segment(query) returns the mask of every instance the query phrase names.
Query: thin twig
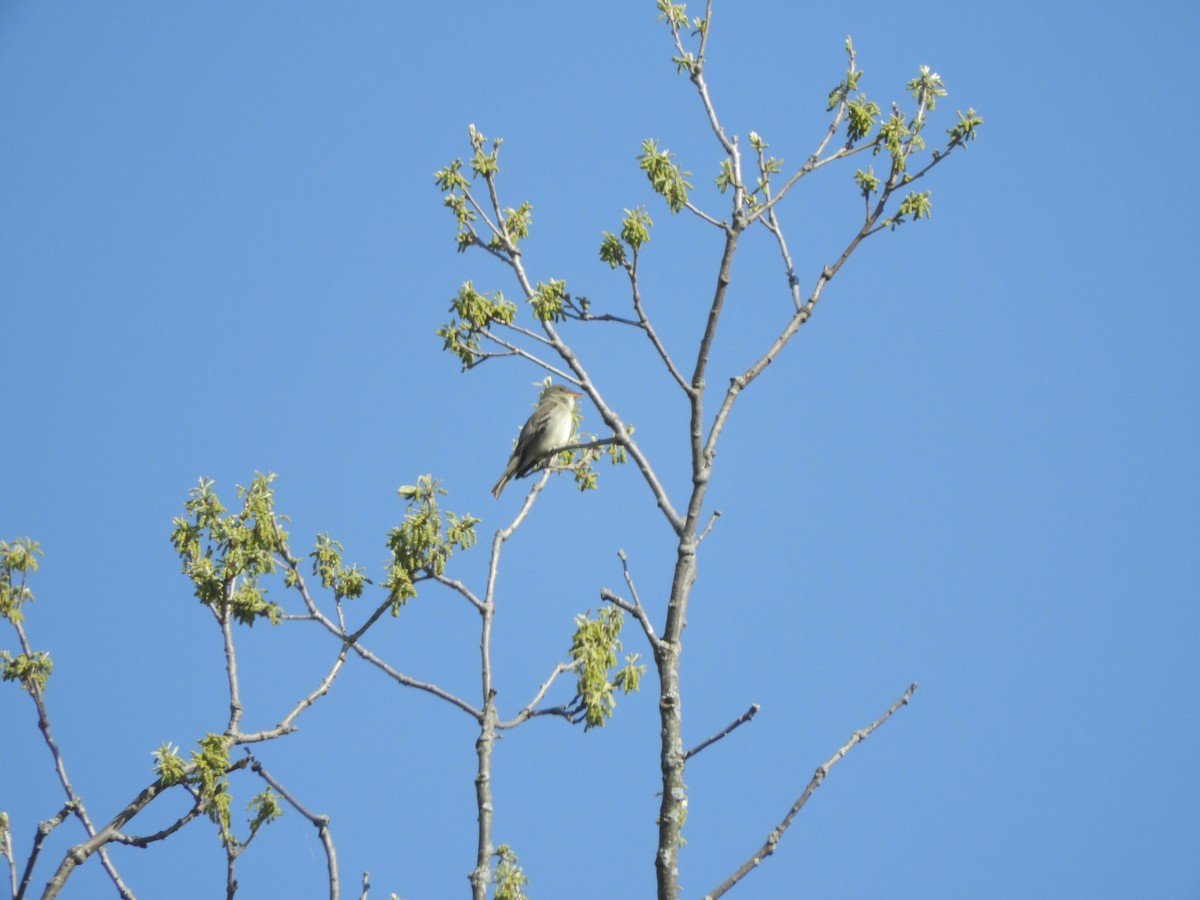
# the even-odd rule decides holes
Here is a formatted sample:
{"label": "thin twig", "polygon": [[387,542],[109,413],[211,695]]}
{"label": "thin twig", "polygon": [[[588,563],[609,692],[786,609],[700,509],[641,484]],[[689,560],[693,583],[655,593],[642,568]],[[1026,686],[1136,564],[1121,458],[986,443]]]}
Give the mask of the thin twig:
{"label": "thin twig", "polygon": [[728,227],[726,223],[719,220],[709,215],[689,201],[684,201],[683,206],[685,208],[707,223],[719,229],[724,230]]}
{"label": "thin twig", "polygon": [[627,263],[625,267],[630,280],[631,296],[632,303],[642,329],[646,334],[652,345],[664,363],[670,375],[684,392],[690,396],[692,389],[690,384],[686,380],[676,366],[665,346],[659,338],[643,308],[637,274],[638,251],[634,247],[632,262]]}
{"label": "thin twig", "polygon": [[[853,149],[848,146],[841,148],[823,160],[820,157],[828,143],[838,131],[849,104],[849,90],[843,90],[834,115],[821,142],[805,162],[778,190],[773,198],[769,198],[763,206],[750,215],[748,222],[752,222],[770,213],[788,191],[804,176],[828,162],[847,156],[866,148],[877,146],[879,138]],[[856,54],[852,47],[848,47],[848,75],[856,71],[855,64]]]}
{"label": "thin twig", "polygon": [[356,643],[351,647],[360,657],[378,668],[394,680],[403,685],[427,692],[455,706],[477,720],[482,716],[481,712],[465,701],[432,683],[424,682],[403,674],[395,669],[361,644]]}
{"label": "thin twig", "polygon": [[725,737],[741,725],[751,720],[760,709],[759,704],[752,704],[746,712],[721,731],[711,736],[684,754],[685,761],[719,740]]}
{"label": "thin twig", "polygon": [[295,731],[294,720],[317,700],[328,692],[344,663],[349,645],[344,643],[326,675],[310,693],[300,699],[274,728],[253,733],[237,732],[231,735],[237,744],[256,743],[275,739]]}
{"label": "thin twig", "polygon": [[431,572],[431,579],[453,590],[462,596],[475,607],[477,611],[482,611],[483,607],[482,601],[479,600],[470,589],[459,580],[450,578],[442,574]]}
{"label": "thin twig", "polygon": [[[516,355],[529,361],[563,380],[574,382],[574,378],[563,370],[551,364],[516,345],[499,337],[487,329],[482,329],[478,333],[506,349],[509,353],[503,354],[491,354],[496,356],[503,355]],[[539,339],[546,343],[545,338]]]}
{"label": "thin twig", "polygon": [[771,832],[764,843],[732,876],[710,893],[705,896],[705,900],[717,900],[767,857],[773,854],[782,836],[811,795],[822,782],[831,768],[857,744],[861,742],[885,722],[901,707],[907,704],[918,685],[914,681],[895,703],[877,719],[865,728],[853,733],[850,739],[817,769],[808,785],[779,824]]}
{"label": "thin twig", "polygon": [[11,852],[11,842],[9,842],[10,865],[12,869],[13,889],[14,900],[22,900],[30,882],[36,862],[46,837],[73,812],[74,804],[71,800],[67,802],[57,815],[40,823],[36,831],[30,855],[27,860],[19,888],[16,883],[15,868],[12,867]]}
{"label": "thin twig", "polygon": [[[260,761],[250,755],[247,749],[247,754],[250,758],[250,768],[257,774],[301,815],[317,828],[319,838],[326,853],[330,892],[330,900],[337,900],[339,893],[339,883],[336,854],[329,826],[330,821],[328,815],[314,814],[308,810],[264,768]],[[366,880],[364,872],[364,894],[366,889]]]}
{"label": "thin twig", "polygon": [[190,811],[166,828],[148,836],[128,836],[115,831],[112,838],[114,842],[133,846],[144,849],[152,843],[165,839],[195,818],[204,811],[205,802],[198,794],[194,796],[196,801]]}
{"label": "thin twig", "polygon": [[657,653],[661,643],[650,620],[641,602],[629,571],[627,557],[623,549],[618,549],[618,556],[622,563],[624,578],[633,598],[633,603],[626,600],[607,588],[602,588],[600,592],[601,599],[612,604],[634,616],[641,626],[653,650]]}
{"label": "thin twig", "polygon": [[496,726],[498,730],[510,729],[537,715],[552,714],[561,714],[556,711],[565,708],[561,707],[555,708],[555,712],[548,710],[539,713],[535,708],[544,697],[550,687],[559,675],[575,670],[580,664],[582,660],[577,659],[569,663],[558,663],[550,675],[526,706],[521,709],[515,718],[506,722],[498,722]]}
{"label": "thin twig", "polygon": [[708,522],[698,536],[696,540],[698,544],[704,540],[714,525],[717,520],[722,514],[719,509],[713,511]]}

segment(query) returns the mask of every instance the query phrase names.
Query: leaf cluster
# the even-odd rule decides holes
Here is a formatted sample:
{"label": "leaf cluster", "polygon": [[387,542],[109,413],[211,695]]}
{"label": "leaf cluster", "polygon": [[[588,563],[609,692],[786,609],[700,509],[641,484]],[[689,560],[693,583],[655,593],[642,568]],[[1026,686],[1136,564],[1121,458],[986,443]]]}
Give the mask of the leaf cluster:
{"label": "leaf cluster", "polygon": [[490,185],[495,175],[499,172],[498,157],[502,139],[492,139],[490,150],[485,148],[489,140],[471,124],[468,137],[472,148],[470,163],[471,178],[463,174],[464,160],[456,158],[433,174],[436,185],[444,192],[443,205],[450,209],[456,223],[455,243],[458,251],[463,252],[472,245],[484,246],[496,253],[514,252],[518,242],[527,237],[531,223],[532,205],[526,201],[515,207],[504,208],[502,218],[497,207],[496,213],[500,220],[490,229],[492,233],[486,241],[481,239],[473,224],[480,220],[481,211],[471,191],[472,183],[481,177]]}
{"label": "leaf cluster", "polygon": [[191,786],[198,803],[202,805],[211,820],[219,826],[223,840],[227,846],[247,845],[261,827],[279,818],[283,813],[278,795],[268,787],[251,799],[246,808],[252,815],[248,818],[249,836],[241,843],[229,833],[231,796],[229,792],[228,773],[237,766],[231,766],[228,755],[230,739],[223,735],[209,733],[199,741],[197,749],[191,752],[189,762],[185,762],[174,745],[165,743],[152,753],[155,773],[167,787],[185,783]]}
{"label": "leaf cluster", "polygon": [[530,303],[536,318],[540,321],[560,321],[564,314],[565,281],[561,279],[551,279],[546,282],[538,282],[530,299]]}
{"label": "leaf cluster", "polygon": [[519,865],[517,856],[507,844],[500,844],[493,854],[498,860],[493,876],[494,890],[494,900],[527,900],[523,889],[529,880]]}
{"label": "leaf cluster", "polygon": [[52,662],[47,651],[28,651],[21,628],[23,617],[21,606],[27,602],[33,602],[34,596],[27,584],[27,575],[38,570],[38,557],[43,555],[38,542],[28,538],[19,538],[12,541],[0,541],[0,615],[10,620],[27,650],[14,656],[9,650],[0,651],[0,680],[17,682],[25,690],[35,695],[41,692],[52,670]]}
{"label": "leaf cluster", "polygon": [[467,281],[460,288],[449,307],[452,317],[449,322],[437,329],[436,334],[443,338],[443,348],[458,357],[464,371],[474,365],[480,357],[481,349],[479,338],[493,323],[508,324],[513,322],[516,312],[516,305],[505,298],[499,290],[489,294],[483,294],[475,290],[471,281]]}
{"label": "leaf cluster", "polygon": [[416,485],[401,486],[397,492],[406,502],[405,520],[389,532],[387,542],[391,560],[383,585],[388,591],[392,616],[398,615],[400,607],[416,595],[415,584],[420,575],[441,576],[455,548],[466,550],[476,542],[475,525],[481,520],[470,515],[459,515],[451,511],[442,512],[436,498],[447,493],[436,479],[427,474],[419,477]]}
{"label": "leaf cluster", "polygon": [[34,596],[26,584],[27,574],[38,570],[38,557],[43,555],[38,542],[27,538],[19,538],[9,542],[0,540],[0,614],[15,624],[21,622],[23,617],[19,609],[24,602],[33,602]]}
{"label": "leaf cluster", "polygon": [[253,797],[245,808],[252,813],[249,822],[250,833],[246,843],[250,841],[263,825],[271,823],[283,815],[283,811],[280,802],[281,797],[268,787]]}
{"label": "leaf cluster", "polygon": [[694,17],[689,21],[687,16],[685,3],[673,3],[668,0],[656,0],[658,12],[657,21],[666,22],[672,33],[679,53],[671,59],[675,64],[677,73],[687,72],[691,75],[698,75],[703,62],[697,55],[683,48],[680,30],[688,28],[690,23],[692,36],[703,35],[707,29],[707,19]]}
{"label": "leaf cluster", "polygon": [[623,623],[623,615],[620,609],[604,606],[593,619],[589,611],[575,617],[576,628],[570,650],[571,658],[579,663],[577,670],[576,699],[582,708],[585,730],[603,726],[615,707],[614,689],[619,689],[626,695],[637,690],[647,667],[638,663],[639,654],[627,655],[625,665],[610,676],[610,672],[617,664],[617,653],[622,649],[620,634]]}
{"label": "leaf cluster", "polygon": [[[916,102],[916,109],[907,114],[894,102],[887,117],[882,116],[879,106],[860,92],[854,99],[849,99],[849,91],[856,88],[862,72],[855,69],[852,56],[847,78],[830,94],[831,105],[846,101],[847,148],[876,130],[870,146],[872,155],[887,154],[890,159],[890,172],[885,178],[878,177],[871,166],[856,170],[853,176],[855,185],[866,200],[882,192],[881,203],[885,202],[895,190],[920,177],[950,150],[975,140],[983,120],[972,107],[966,114],[957,111],[958,122],[947,130],[948,139],[944,149],[933,149],[931,161],[914,174],[910,173],[912,159],[927,147],[923,133],[928,121],[927,114],[935,110],[938,99],[948,94],[942,78],[927,66],[920,66],[916,77],[906,83],[905,88]],[[928,218],[932,212],[931,193],[910,191],[903,196],[894,215],[882,220],[880,226],[893,229],[907,221]],[[853,53],[847,38],[847,50]]]}
{"label": "leaf cluster", "polygon": [[183,505],[189,517],[174,517],[171,541],[182,562],[182,572],[193,582],[195,597],[222,616],[227,610],[240,624],[251,625],[262,617],[277,625],[281,611],[279,606],[266,600],[264,587],[259,584],[260,576],[275,572],[276,556],[286,535],[280,523],[286,519],[275,516],[272,484],[276,475],[256,473],[249,487],[238,486],[237,492],[243,507],[229,516],[213,490],[214,480],[201,478]]}
{"label": "leaf cluster", "polygon": [[[650,240],[650,230],[654,223],[641,205],[632,210],[625,209],[619,236],[603,230],[599,254],[601,260],[609,264],[610,268],[628,267],[636,264],[636,259],[641,247]],[[625,253],[628,247],[629,254]]]}
{"label": "leaf cluster", "polygon": [[[316,549],[308,555],[313,559],[313,574],[319,577],[322,587],[333,592],[336,601],[360,597],[370,580],[364,576],[364,569],[356,565],[345,566],[342,562],[343,545],[330,537],[327,532],[317,535]],[[290,585],[296,576],[290,569],[286,577],[286,583]]]}
{"label": "leaf cluster", "polygon": [[52,670],[52,662],[47,651],[35,651],[14,656],[6,650],[0,652],[0,680],[18,682],[23,689],[31,693],[41,693]]}
{"label": "leaf cluster", "polygon": [[693,173],[681,169],[673,160],[674,154],[667,150],[659,150],[656,141],[652,139],[647,139],[642,142],[641,152],[638,157],[639,167],[645,172],[654,192],[663,197],[672,213],[676,213],[685,207],[688,201],[687,191],[694,187],[687,179]]}

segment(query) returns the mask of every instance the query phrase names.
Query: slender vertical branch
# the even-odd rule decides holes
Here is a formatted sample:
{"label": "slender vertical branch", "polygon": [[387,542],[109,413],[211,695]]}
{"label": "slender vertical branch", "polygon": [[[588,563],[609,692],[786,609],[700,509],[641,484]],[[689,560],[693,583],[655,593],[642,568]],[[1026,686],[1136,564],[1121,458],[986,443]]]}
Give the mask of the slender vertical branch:
{"label": "slender vertical branch", "polygon": [[[55,771],[67,799],[67,806],[79,821],[90,838],[95,838],[96,832],[83,803],[68,777],[62,754],[52,732],[41,686],[35,681],[30,680],[26,685],[27,691],[35,705],[38,719],[38,727],[52,756]],[[133,900],[134,895],[124,883],[101,843],[99,853],[102,866],[109,876],[122,900]],[[33,654],[21,622],[10,619],[23,652],[27,656]],[[24,596],[26,588],[23,574],[18,594]]]}
{"label": "slender vertical branch", "polygon": [[16,875],[11,854],[11,841],[6,829],[6,839],[13,885],[13,894],[14,900],[23,900],[32,877],[33,872],[43,844],[50,832],[64,821],[67,817],[73,813],[73,803],[69,801],[55,817],[39,823],[35,836],[31,852],[27,859],[19,887],[16,882]]}
{"label": "slender vertical branch", "polygon": [[469,875],[473,900],[486,900],[491,871],[493,799],[491,789],[491,757],[494,746],[496,730],[496,713],[493,692],[485,698],[483,720],[476,743],[477,759],[477,771],[475,780],[477,808],[477,849],[476,866]]}
{"label": "slender vertical branch", "polygon": [[[17,893],[17,875],[10,831],[8,827],[8,815],[0,812],[0,855],[4,856],[9,873],[10,889],[10,895],[15,898]],[[70,811],[64,809],[61,814],[64,818]],[[39,848],[35,843],[35,855]]]}
{"label": "slender vertical branch", "polygon": [[219,609],[213,609],[213,613],[220,625],[223,641],[229,696],[230,715],[225,734],[236,735],[243,710],[240,700],[236,656],[230,621],[230,612],[234,583],[232,580],[226,585],[224,601]]}

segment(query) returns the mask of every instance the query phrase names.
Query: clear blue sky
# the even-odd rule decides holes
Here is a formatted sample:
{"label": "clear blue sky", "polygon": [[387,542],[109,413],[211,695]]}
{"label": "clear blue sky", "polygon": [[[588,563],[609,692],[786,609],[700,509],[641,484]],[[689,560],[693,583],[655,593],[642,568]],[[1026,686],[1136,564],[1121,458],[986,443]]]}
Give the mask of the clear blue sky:
{"label": "clear blue sky", "polygon": [[[811,152],[851,33],[869,94],[886,107],[923,63],[947,81],[934,130],[971,105],[987,119],[978,144],[934,172],[933,219],[870,240],[827,290],[812,322],[734,409],[708,499],[725,514],[704,546],[683,651],[686,742],[695,743],[758,702],[756,720],[692,761],[681,878],[688,897],[715,886],[765,838],[823,759],[917,680],[915,701],[837,766],[771,857],[734,897],[1194,897],[1200,894],[1196,696],[1200,681],[1198,257],[1186,162],[1197,138],[1194,56],[1200,16],[1196,3],[930,5],[717,2],[706,75],[729,132],[759,131],[790,165]],[[616,230],[622,208],[646,204],[657,226],[642,262],[647,309],[680,356],[695,342],[711,291],[716,233],[657,204],[634,162],[641,139],[655,137],[695,174],[697,203],[724,214],[711,183],[720,156],[650,2],[301,5],[253,1],[236,5],[9,2],[0,7],[0,367],[8,426],[0,454],[0,537],[33,536],[46,550],[27,629],[56,662],[46,699],[71,774],[95,821],[105,821],[150,779],[150,751],[166,740],[187,748],[227,717],[220,635],[182,577],[168,541],[170,521],[201,474],[227,498],[257,470],[272,470],[297,548],[327,530],[375,577],[402,509],[394,488],[428,471],[444,479],[450,508],[481,516],[484,540],[514,512],[520,494],[487,495],[534,396],[534,369],[508,360],[462,375],[434,335],[460,282],[518,293],[508,272],[482,254],[458,255],[431,173],[465,150],[466,124],[502,137],[502,199],[535,206],[526,267],[620,311],[624,284],[595,258],[601,230]],[[474,855],[473,726],[462,714],[353,664],[290,738],[260,749],[267,766],[312,809],[330,815],[346,892],[370,869],[375,897],[463,897]],[[658,779],[656,689],[651,679],[598,733],[538,720],[506,736],[495,753],[496,839],[517,849],[536,898],[651,896]],[[661,620],[673,542],[634,469],[602,471],[602,491],[583,495],[555,481],[503,558],[495,648],[502,711],[520,707],[566,651],[573,614],[597,606],[600,586],[622,587],[616,550],[626,549],[643,598]],[[687,488],[684,406],[645,345],[613,327],[564,328],[677,497]],[[430,589],[374,635],[372,647],[405,671],[476,699],[476,616],[459,599]],[[324,671],[336,650],[310,627],[257,628],[239,636],[247,728],[267,726]],[[791,308],[775,252],[759,234],[740,259],[709,382],[717,388],[754,358]],[[27,697],[3,685],[0,795],[23,859],[35,826],[62,806]],[[215,897],[223,887],[222,857],[210,826],[198,823],[156,849],[115,851],[122,874],[140,897]],[[800,188],[780,214],[806,285],[839,252],[858,207],[847,167]],[[312,827],[289,814],[239,864],[243,896],[323,897],[324,859]],[[94,862],[75,875],[66,897],[108,896]],[[150,833],[185,808],[173,797],[130,830]],[[456,560],[452,574],[478,585],[483,549]],[[48,841],[47,860],[80,838],[66,825]],[[237,808],[260,788],[246,777],[235,782]]]}

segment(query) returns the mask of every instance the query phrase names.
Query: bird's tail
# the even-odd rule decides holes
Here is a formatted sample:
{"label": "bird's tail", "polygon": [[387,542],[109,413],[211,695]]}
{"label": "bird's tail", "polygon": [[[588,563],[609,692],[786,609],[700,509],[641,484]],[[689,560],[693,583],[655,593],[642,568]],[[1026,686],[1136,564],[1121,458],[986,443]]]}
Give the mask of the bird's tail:
{"label": "bird's tail", "polygon": [[507,470],[495,484],[491,490],[492,495],[494,499],[498,499],[509,480],[510,474]]}

